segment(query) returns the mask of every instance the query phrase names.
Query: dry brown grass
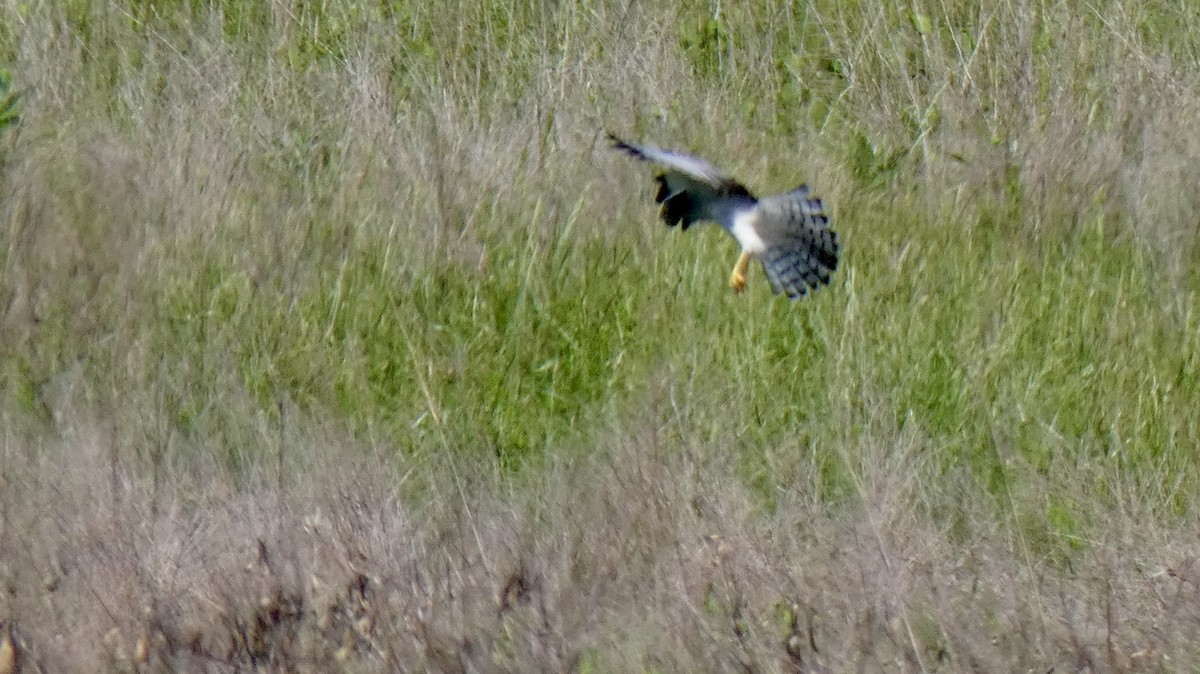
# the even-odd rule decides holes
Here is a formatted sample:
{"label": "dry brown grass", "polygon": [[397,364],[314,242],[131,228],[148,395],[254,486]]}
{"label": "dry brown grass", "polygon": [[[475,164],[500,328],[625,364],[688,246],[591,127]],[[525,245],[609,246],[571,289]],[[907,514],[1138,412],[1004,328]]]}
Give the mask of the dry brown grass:
{"label": "dry brown grass", "polygon": [[[489,474],[446,459],[443,465],[392,466],[369,449],[310,439],[318,464],[301,473],[263,478],[256,490],[229,483],[220,470],[153,481],[128,472],[120,458],[133,448],[100,425],[84,425],[52,448],[6,444],[0,497],[3,595],[0,605],[24,672],[102,671],[729,671],[762,672],[915,671],[1184,671],[1200,666],[1197,550],[1193,527],[1166,532],[1117,519],[1087,553],[1060,567],[1019,554],[1000,529],[977,528],[965,541],[938,527],[920,509],[919,451],[873,449],[857,469],[859,493],[837,509],[812,499],[800,483],[780,494],[774,511],[765,514],[723,463],[695,446],[678,449],[649,418],[639,430],[615,431],[590,454],[554,462],[538,482],[516,493]],[[432,483],[419,503],[399,496],[399,486],[427,472],[453,477]]]}

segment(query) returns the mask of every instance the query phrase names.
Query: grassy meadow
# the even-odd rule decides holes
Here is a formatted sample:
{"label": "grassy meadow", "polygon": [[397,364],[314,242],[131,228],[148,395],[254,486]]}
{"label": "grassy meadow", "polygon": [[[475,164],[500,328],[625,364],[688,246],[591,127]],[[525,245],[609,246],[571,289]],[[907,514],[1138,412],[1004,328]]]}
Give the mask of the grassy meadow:
{"label": "grassy meadow", "polygon": [[[0,0],[0,570],[0,672],[505,672],[1196,671],[1200,668],[1200,137],[1200,6],[1182,0],[810,2],[609,1],[520,3],[189,0]],[[651,169],[608,149],[604,131],[708,157],[762,194],[810,183],[831,211],[844,256],[831,286],[796,303],[772,296],[756,262],[741,297],[726,284],[738,247],[715,227],[678,232],[657,221]]]}

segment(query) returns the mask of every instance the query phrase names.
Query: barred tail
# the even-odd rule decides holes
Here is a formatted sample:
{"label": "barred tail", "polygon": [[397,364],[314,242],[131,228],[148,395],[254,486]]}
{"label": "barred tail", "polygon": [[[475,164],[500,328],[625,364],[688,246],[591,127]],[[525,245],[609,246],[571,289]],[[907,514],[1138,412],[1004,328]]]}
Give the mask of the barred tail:
{"label": "barred tail", "polygon": [[829,229],[829,219],[820,200],[811,196],[807,186],[802,186],[780,197],[787,222],[786,233],[760,256],[765,273],[774,293],[785,293],[789,298],[796,299],[829,283],[833,273],[838,268],[840,247],[837,234]]}

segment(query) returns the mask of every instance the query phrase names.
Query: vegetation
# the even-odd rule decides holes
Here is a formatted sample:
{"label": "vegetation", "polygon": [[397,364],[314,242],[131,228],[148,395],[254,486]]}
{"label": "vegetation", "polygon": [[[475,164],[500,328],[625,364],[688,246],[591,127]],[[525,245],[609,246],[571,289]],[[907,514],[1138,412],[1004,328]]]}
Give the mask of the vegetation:
{"label": "vegetation", "polygon": [[[67,1],[0,3],[0,416],[0,639],[29,671],[818,671],[1193,670],[1200,666],[1196,531],[1200,531],[1200,277],[1200,129],[1197,122],[1200,7],[1167,2],[854,3],[585,2],[551,3]],[[810,182],[831,210],[846,253],[832,286],[798,303],[772,297],[761,275],[738,297],[724,284],[737,247],[714,227],[681,234],[657,223],[649,172],[606,148],[604,131],[705,154],[764,193]]]}

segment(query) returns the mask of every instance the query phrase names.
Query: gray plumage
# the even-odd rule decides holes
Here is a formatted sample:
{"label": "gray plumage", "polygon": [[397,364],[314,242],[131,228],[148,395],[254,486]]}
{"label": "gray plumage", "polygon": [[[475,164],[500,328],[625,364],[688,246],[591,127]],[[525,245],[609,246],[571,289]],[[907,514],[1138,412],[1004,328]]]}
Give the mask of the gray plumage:
{"label": "gray plumage", "polygon": [[760,239],[771,242],[759,256],[766,275],[774,293],[785,292],[790,299],[802,296],[810,288],[815,290],[829,283],[839,261],[839,244],[837,234],[829,228],[829,220],[820,200],[811,196],[809,188],[803,185],[791,191],[758,200],[759,217],[757,221]]}
{"label": "gray plumage", "polygon": [[743,250],[743,256],[731,277],[731,285],[740,292],[745,280],[738,270],[744,271],[747,255],[758,256],[773,292],[795,299],[830,282],[839,260],[838,235],[829,228],[829,219],[820,200],[804,185],[788,192],[758,199],[745,187],[708,162],[697,157],[652,146],[629,143],[609,134],[613,147],[641,160],[661,165],[665,170],[655,178],[660,186],[654,200],[661,205],[661,218],[670,226],[680,225],[683,230],[698,222],[715,222],[737,239]]}

